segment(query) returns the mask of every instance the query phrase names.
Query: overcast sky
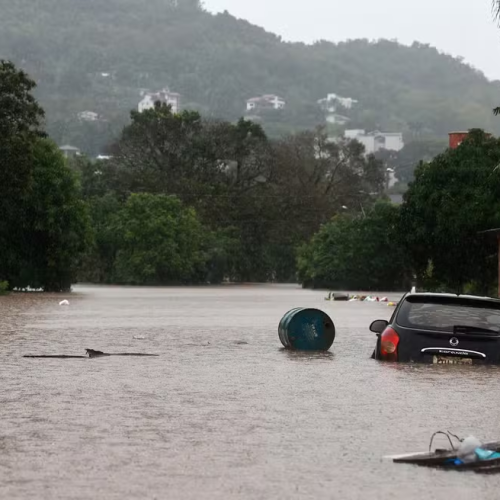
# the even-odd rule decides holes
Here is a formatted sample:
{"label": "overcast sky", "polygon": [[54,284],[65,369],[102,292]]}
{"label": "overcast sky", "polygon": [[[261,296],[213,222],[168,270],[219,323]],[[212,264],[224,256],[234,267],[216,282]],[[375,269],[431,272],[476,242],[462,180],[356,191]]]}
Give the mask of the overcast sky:
{"label": "overcast sky", "polygon": [[226,10],[237,17],[243,18],[282,36],[285,40],[310,42],[320,39],[335,41],[357,38],[375,39],[379,38],[396,39],[402,43],[409,44],[415,40],[435,46],[443,52],[464,57],[466,61],[484,72],[489,78],[500,79],[500,30],[492,19],[491,0],[306,0],[204,0],[205,7],[214,13]]}

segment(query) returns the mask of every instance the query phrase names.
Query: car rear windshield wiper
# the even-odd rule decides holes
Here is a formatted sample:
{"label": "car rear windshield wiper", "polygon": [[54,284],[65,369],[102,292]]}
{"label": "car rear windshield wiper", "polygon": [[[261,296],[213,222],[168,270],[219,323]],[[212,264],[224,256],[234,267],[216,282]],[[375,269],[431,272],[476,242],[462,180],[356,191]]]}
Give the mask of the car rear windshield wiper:
{"label": "car rear windshield wiper", "polygon": [[478,327],[472,326],[459,325],[455,325],[453,329],[454,334],[465,334],[472,335],[476,334],[481,335],[490,335],[499,336],[500,332],[495,330]]}

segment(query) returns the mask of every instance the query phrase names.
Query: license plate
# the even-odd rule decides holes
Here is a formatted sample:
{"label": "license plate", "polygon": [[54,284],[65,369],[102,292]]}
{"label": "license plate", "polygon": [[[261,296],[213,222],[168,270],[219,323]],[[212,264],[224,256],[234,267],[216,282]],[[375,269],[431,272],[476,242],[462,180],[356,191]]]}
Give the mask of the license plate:
{"label": "license plate", "polygon": [[433,363],[436,364],[440,364],[463,365],[472,365],[473,360],[471,359],[473,358],[452,357],[442,356],[434,356],[433,359]]}

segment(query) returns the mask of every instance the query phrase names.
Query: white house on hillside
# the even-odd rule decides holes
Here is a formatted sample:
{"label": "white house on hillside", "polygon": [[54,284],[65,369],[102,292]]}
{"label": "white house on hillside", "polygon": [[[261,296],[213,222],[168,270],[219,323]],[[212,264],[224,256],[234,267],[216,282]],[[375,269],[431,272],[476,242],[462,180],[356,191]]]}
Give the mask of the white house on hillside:
{"label": "white house on hillside", "polygon": [[246,101],[246,107],[247,111],[254,111],[260,109],[276,109],[274,110],[284,109],[286,105],[286,101],[282,98],[276,95],[268,94],[270,95],[264,95],[259,97],[255,97],[251,98]]}
{"label": "white house on hillside", "polygon": [[366,150],[366,154],[372,154],[381,150],[384,149],[392,151],[400,151],[404,146],[403,133],[389,133],[377,131],[366,133],[366,131],[361,129],[354,129],[352,130],[346,130],[344,136],[348,139],[355,139],[364,145]]}
{"label": "white house on hillside", "polygon": [[172,113],[178,113],[180,110],[180,105],[181,95],[177,93],[173,92],[166,88],[158,92],[154,93],[149,92],[143,93],[143,97],[138,106],[138,111],[142,112],[149,109],[153,109],[156,102],[163,103],[172,106]]}
{"label": "white house on hillside", "polygon": [[327,97],[319,100],[317,102],[325,114],[326,122],[333,124],[345,125],[350,119],[342,114],[338,113],[340,107],[346,110],[351,110],[358,101],[352,98],[345,98],[331,92]]}
{"label": "white house on hillside", "polygon": [[358,101],[352,98],[345,98],[338,95],[334,93],[329,93],[327,97],[319,100],[318,103],[325,111],[336,112],[339,105],[347,109],[352,109],[354,105],[358,103]]}

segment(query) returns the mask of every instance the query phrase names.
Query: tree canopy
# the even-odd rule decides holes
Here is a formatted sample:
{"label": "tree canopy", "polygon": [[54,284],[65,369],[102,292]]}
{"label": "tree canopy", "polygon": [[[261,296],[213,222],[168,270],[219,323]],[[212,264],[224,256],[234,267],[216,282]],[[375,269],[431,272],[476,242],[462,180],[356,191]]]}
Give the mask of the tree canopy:
{"label": "tree canopy", "polygon": [[119,237],[119,248],[116,258],[116,283],[150,285],[176,283],[185,284],[203,281],[203,269],[206,262],[204,251],[207,235],[193,208],[185,208],[177,198],[163,195],[135,194],[130,196],[117,218],[115,230]]}
{"label": "tree canopy", "polygon": [[500,226],[500,141],[479,130],[473,130],[458,149],[448,150],[429,163],[422,163],[417,169],[415,179],[405,197],[401,215],[401,230],[406,233],[405,241],[417,275],[422,279],[429,278],[442,284],[452,291],[462,291],[466,283],[474,283],[477,290],[486,293],[496,277],[496,242],[479,233]]}
{"label": "tree canopy", "polygon": [[19,275],[9,276],[11,285],[21,288],[29,287],[42,288],[46,291],[60,292],[69,289],[76,279],[76,274],[80,264],[80,258],[91,240],[91,229],[86,207],[80,195],[79,185],[75,173],[67,165],[57,146],[47,139],[38,139],[35,145],[33,175],[32,182],[26,195],[18,201],[22,211],[21,216],[17,223],[22,229],[21,245],[17,252],[17,259],[19,263]]}
{"label": "tree canopy", "polygon": [[[371,156],[366,157],[362,144],[346,141],[330,142],[323,128],[288,136],[278,140],[269,139],[260,125],[243,119],[235,123],[207,118],[194,111],[185,111],[176,114],[166,105],[158,105],[153,109],[140,113],[133,111],[130,123],[112,149],[112,160],[94,162],[79,158],[73,165],[81,174],[84,194],[90,206],[96,235],[95,245],[87,256],[82,273],[83,278],[103,282],[125,279],[123,272],[118,273],[121,252],[126,241],[116,236],[135,223],[132,209],[123,211],[120,226],[115,215],[139,193],[157,196],[175,197],[185,210],[194,209],[198,221],[202,224],[205,244],[201,268],[199,262],[193,265],[201,274],[196,274],[197,280],[214,282],[226,278],[238,281],[296,281],[296,249],[347,203],[355,214],[363,204],[369,208],[373,197],[382,193],[384,188],[383,164]],[[140,234],[146,248],[154,248],[157,244],[152,231]],[[133,282],[149,282],[154,278],[134,273]],[[169,273],[159,273],[158,284],[170,281]],[[172,274],[172,280],[181,279],[180,275]],[[194,280],[188,272],[184,280]]]}
{"label": "tree canopy", "polygon": [[35,84],[23,71],[19,71],[12,63],[0,61],[0,280],[7,280],[10,287],[28,287],[42,288],[48,291],[59,291],[68,289],[74,280],[79,258],[89,240],[89,229],[85,206],[80,197],[78,184],[75,173],[70,170],[56,145],[45,137],[41,127],[44,113],[32,94]]}
{"label": "tree canopy", "polygon": [[402,244],[404,237],[399,228],[399,208],[386,202],[376,204],[363,216],[341,215],[324,225],[308,244],[301,247],[298,259],[299,276],[304,286],[362,290],[401,290],[408,289],[411,276],[409,262]]}
{"label": "tree canopy", "polygon": [[0,211],[1,215],[0,220],[0,277],[4,279],[10,278],[14,269],[19,269],[18,251],[23,234],[19,221],[23,219],[22,208],[18,201],[27,195],[33,180],[33,166],[35,154],[35,146],[39,136],[43,112],[36,102],[31,93],[36,84],[23,72],[18,70],[12,63],[0,60]]}

